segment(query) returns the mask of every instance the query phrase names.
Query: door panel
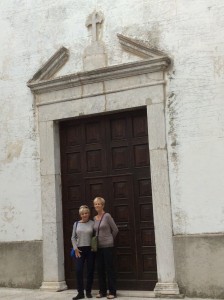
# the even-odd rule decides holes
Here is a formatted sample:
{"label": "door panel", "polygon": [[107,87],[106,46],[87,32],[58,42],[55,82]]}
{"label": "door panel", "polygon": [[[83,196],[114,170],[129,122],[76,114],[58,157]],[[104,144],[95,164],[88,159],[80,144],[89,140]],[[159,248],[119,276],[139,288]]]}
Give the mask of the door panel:
{"label": "door panel", "polygon": [[[134,280],[136,277],[137,268],[136,253],[135,255],[136,244],[135,235],[132,234],[135,232],[134,206],[133,191],[133,178],[131,174],[126,176],[112,176],[111,181],[110,191],[112,191],[110,204],[111,206],[111,212],[114,218],[119,229],[119,233],[116,242],[117,272],[119,280],[119,284],[120,288],[126,289],[129,282],[129,280]],[[132,262],[130,265],[130,261]]]}
{"label": "door panel", "polygon": [[91,209],[91,215],[95,215],[92,200],[97,196],[105,197],[106,203],[105,210],[111,214],[120,230],[115,242],[116,250],[116,262],[118,285],[118,289],[125,289],[146,290],[153,289],[157,280],[156,261],[151,185],[150,170],[150,161],[148,144],[147,118],[145,109],[134,111],[69,121],[60,123],[62,184],[65,263],[65,270],[66,282],[70,288],[75,288],[75,275],[73,262],[69,256],[69,251],[71,247],[71,235],[73,223],[79,218],[78,209],[80,205],[87,204]]}

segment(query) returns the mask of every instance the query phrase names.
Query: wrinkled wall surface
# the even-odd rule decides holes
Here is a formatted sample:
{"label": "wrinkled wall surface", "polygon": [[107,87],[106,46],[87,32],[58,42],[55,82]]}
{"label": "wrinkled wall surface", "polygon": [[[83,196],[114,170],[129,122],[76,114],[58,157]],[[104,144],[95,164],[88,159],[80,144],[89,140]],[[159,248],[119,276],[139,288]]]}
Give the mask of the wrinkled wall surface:
{"label": "wrinkled wall surface", "polygon": [[224,169],[223,151],[224,147],[224,42],[222,37],[224,24],[224,4],[222,0],[186,0],[134,0],[130,1],[126,0],[93,0],[85,1],[63,0],[33,1],[2,0],[0,6],[0,43],[0,180],[1,184],[0,207],[0,242],[42,240],[39,162],[39,145],[36,113],[34,107],[34,99],[26,83],[46,60],[63,45],[70,50],[70,60],[58,74],[62,75],[83,70],[82,59],[83,52],[90,40],[90,33],[85,26],[86,18],[94,9],[102,11],[105,18],[102,37],[106,45],[109,65],[119,64],[140,59],[122,51],[115,34],[119,33],[142,40],[168,54],[173,59],[173,65],[167,77],[167,133],[169,156],[173,228],[174,234],[223,233],[224,217],[224,187],[223,183]]}

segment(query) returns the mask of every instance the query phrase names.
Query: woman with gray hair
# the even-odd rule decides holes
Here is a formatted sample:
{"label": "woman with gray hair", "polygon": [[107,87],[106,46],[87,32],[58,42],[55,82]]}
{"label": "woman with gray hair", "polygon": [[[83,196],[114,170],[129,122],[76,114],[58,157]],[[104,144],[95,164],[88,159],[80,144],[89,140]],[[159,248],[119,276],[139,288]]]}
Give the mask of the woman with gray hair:
{"label": "woman with gray hair", "polygon": [[[114,266],[114,240],[118,232],[118,229],[113,219],[110,214],[104,211],[105,200],[100,197],[96,197],[93,202],[94,203],[94,207],[97,213],[94,219],[94,230],[98,236],[98,249],[96,253],[97,269],[99,285],[99,293],[95,296],[98,298],[107,297],[107,299],[112,299],[116,297],[116,278]],[[107,295],[107,287],[110,293]]]}
{"label": "woman with gray hair", "polygon": [[74,251],[75,251],[75,262],[77,282],[77,288],[78,292],[77,296],[73,297],[73,300],[85,298],[84,291],[83,275],[84,271],[84,265],[86,260],[87,266],[87,271],[86,294],[86,298],[92,298],[91,292],[92,288],[93,281],[94,269],[95,253],[91,251],[90,243],[91,245],[91,239],[93,235],[93,228],[94,222],[91,220],[89,220],[90,216],[90,210],[87,205],[82,205],[79,209],[79,214],[81,218],[80,221],[75,222],[73,226],[73,230],[71,239]]}

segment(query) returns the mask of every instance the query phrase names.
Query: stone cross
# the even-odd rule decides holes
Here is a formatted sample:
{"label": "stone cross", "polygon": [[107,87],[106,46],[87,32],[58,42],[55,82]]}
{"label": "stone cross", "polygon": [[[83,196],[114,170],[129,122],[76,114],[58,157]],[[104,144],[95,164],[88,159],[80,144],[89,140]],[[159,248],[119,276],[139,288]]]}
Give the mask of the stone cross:
{"label": "stone cross", "polygon": [[97,26],[98,22],[100,25],[103,21],[104,20],[103,15],[101,12],[98,12],[94,11],[93,13],[89,15],[87,19],[86,24],[87,27],[92,26],[92,42],[93,42],[97,41],[98,37],[97,36]]}

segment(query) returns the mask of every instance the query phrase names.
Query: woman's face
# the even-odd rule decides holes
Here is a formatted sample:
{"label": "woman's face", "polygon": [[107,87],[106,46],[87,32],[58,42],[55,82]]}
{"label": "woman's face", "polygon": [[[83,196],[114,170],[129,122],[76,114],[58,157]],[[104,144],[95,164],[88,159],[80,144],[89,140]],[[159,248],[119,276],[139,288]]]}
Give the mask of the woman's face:
{"label": "woman's face", "polygon": [[89,220],[90,214],[88,210],[82,210],[80,214],[81,219],[83,222],[87,222]]}
{"label": "woman's face", "polygon": [[94,207],[95,209],[98,213],[103,211],[104,206],[103,205],[101,201],[100,200],[96,200],[95,202],[94,200]]}

